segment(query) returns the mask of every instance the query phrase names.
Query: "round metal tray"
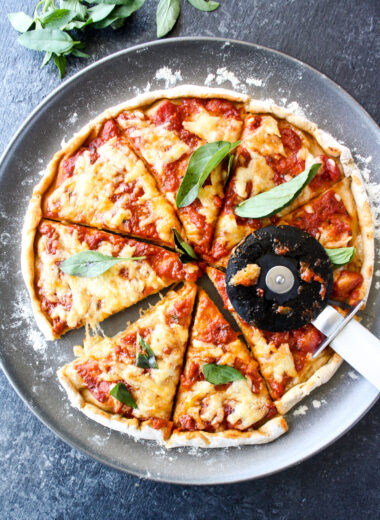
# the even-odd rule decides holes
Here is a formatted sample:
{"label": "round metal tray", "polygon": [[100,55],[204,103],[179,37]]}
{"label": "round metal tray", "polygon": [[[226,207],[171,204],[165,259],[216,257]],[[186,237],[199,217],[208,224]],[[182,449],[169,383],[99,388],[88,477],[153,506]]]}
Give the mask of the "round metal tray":
{"label": "round metal tray", "polygon": [[[209,484],[233,482],[264,476],[300,462],[330,444],[355,424],[376,401],[377,391],[345,364],[329,383],[320,388],[287,416],[289,432],[276,441],[267,445],[217,450],[176,449],[169,451],[150,442],[136,442],[127,436],[110,430],[90,420],[69,405],[66,396],[60,388],[55,375],[58,367],[73,359],[72,346],[81,342],[84,334],[83,329],[68,333],[58,342],[45,342],[35,325],[20,270],[20,235],[23,218],[33,187],[40,178],[39,172],[48,162],[64,138],[69,138],[86,123],[106,108],[133,97],[137,92],[187,83],[221,86],[250,93],[255,98],[271,98],[278,104],[288,104],[303,109],[308,117],[355,151],[357,160],[372,156],[371,165],[378,168],[371,179],[380,181],[379,128],[357,102],[329,79],[306,65],[281,53],[247,43],[204,38],[179,38],[145,44],[117,53],[90,66],[64,83],[43,101],[20,128],[7,149],[0,163],[0,220],[2,245],[0,287],[0,338],[2,367],[20,396],[40,419],[63,439],[101,462],[113,467],[139,476],[162,481],[185,484]],[[139,304],[105,321],[103,329],[111,335],[125,327],[126,321],[137,319]],[[380,320],[374,323],[380,307],[380,295],[372,291],[367,311],[374,319],[368,322],[374,332],[380,333]],[[205,282],[211,296],[218,300],[214,290]],[[158,297],[153,297],[142,303],[144,308]]]}

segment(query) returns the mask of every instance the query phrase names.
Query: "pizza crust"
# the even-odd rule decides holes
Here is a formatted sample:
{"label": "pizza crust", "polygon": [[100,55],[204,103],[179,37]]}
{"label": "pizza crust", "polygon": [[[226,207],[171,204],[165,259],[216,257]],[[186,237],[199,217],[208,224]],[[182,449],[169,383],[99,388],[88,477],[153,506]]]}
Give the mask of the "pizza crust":
{"label": "pizza crust", "polygon": [[156,429],[151,426],[151,421],[140,421],[136,418],[130,419],[124,417],[117,414],[112,414],[107,412],[92,404],[86,402],[69,377],[65,373],[64,368],[60,368],[57,372],[58,379],[62,386],[66,391],[70,402],[73,407],[79,410],[92,420],[112,429],[129,435],[136,439],[140,439],[153,440],[162,445],[169,432],[165,429]]}
{"label": "pizza crust", "polygon": [[182,447],[221,448],[232,447],[236,446],[262,444],[270,442],[276,439],[288,430],[288,426],[285,420],[281,415],[270,420],[258,429],[251,432],[247,432],[235,430],[227,430],[223,432],[213,433],[201,431],[174,431],[170,438],[165,444],[167,448]]}
{"label": "pizza crust", "polygon": [[311,393],[315,389],[327,382],[328,382],[342,364],[343,360],[338,354],[334,353],[326,364],[320,367],[310,378],[303,382],[296,385],[282,395],[281,398],[274,402],[280,414],[285,414],[300,401]]}

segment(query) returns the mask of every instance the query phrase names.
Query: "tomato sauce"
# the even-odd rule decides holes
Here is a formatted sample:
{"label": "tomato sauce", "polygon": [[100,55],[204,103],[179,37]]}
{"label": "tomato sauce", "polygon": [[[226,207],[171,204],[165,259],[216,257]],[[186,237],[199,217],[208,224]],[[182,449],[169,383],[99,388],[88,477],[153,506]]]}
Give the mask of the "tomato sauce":
{"label": "tomato sauce", "polygon": [[338,166],[336,162],[325,155],[321,155],[319,158],[321,165],[316,175],[309,185],[313,191],[319,191],[336,182],[341,178],[341,173]]}
{"label": "tomato sauce", "polygon": [[[314,212],[310,213],[303,209],[295,213],[289,224],[300,228],[316,236],[319,231],[319,228],[324,224],[331,224],[334,228],[334,235],[338,238],[344,233],[352,234],[351,228],[347,220],[351,220],[342,201],[336,199],[334,190],[330,190],[317,199],[313,202],[309,204]],[[341,219],[343,215],[345,219]]]}
{"label": "tomato sauce", "polygon": [[237,339],[238,335],[231,327],[229,323],[218,313],[215,313],[215,305],[207,298],[202,298],[199,303],[198,314],[201,318],[201,327],[197,330],[196,339],[208,343],[213,343],[218,345],[229,344]]}
{"label": "tomato sauce", "polygon": [[349,271],[344,269],[339,273],[338,277],[334,279],[332,295],[331,294],[332,299],[340,301],[347,301],[351,305],[355,305],[358,301],[359,293],[358,289],[360,288],[364,281],[363,277],[360,273]]}

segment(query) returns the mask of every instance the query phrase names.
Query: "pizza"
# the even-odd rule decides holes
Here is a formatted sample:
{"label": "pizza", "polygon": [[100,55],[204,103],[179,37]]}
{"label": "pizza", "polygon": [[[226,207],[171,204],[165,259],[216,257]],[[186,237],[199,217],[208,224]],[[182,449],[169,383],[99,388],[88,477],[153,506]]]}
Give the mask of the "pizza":
{"label": "pizza", "polygon": [[[161,441],[168,438],[172,429],[171,412],[187,343],[194,301],[197,289],[193,283],[187,283],[178,292],[171,291],[157,304],[143,315],[140,319],[112,338],[96,337],[88,337],[83,347],[76,347],[75,352],[80,355],[74,361],[60,369],[58,373],[59,380],[67,391],[72,404],[85,414],[96,421],[117,430],[131,434],[135,437]],[[121,390],[121,400],[124,392],[132,400],[125,399],[121,401],[110,393],[117,384]],[[154,362],[149,365],[144,348],[146,344],[153,354]]]}
{"label": "pizza", "polygon": [[[283,417],[279,416],[276,408],[268,393],[265,383],[259,372],[257,362],[244,344],[205,292],[201,290],[199,296],[190,342],[187,353],[186,364],[179,387],[174,414],[174,430],[169,442],[172,447],[186,445],[190,446],[219,447],[243,444],[261,444],[272,440],[287,431],[287,425]],[[208,380],[203,368],[210,364],[220,369],[234,368],[240,378],[226,383],[216,384]]]}
{"label": "pizza", "polygon": [[[182,264],[177,253],[171,252],[157,246],[82,226],[59,223],[43,219],[39,225],[35,241],[33,299],[34,309],[40,325],[48,338],[58,338],[68,330],[88,324],[95,325],[111,315],[124,309],[174,283],[185,280],[194,281],[201,275],[201,268],[193,263]],[[60,266],[64,260],[73,255],[86,250],[99,252],[108,256],[125,258],[143,257],[139,260],[126,260],[114,265],[103,274],[94,278],[73,276],[62,271]]]}
{"label": "pizza", "polygon": [[[85,346],[74,350],[80,356],[59,371],[59,378],[74,406],[96,421],[139,438],[154,438],[168,447],[185,446],[219,447],[272,441],[288,429],[284,414],[314,389],[331,378],[343,360],[328,347],[315,360],[312,356],[325,337],[311,324],[289,332],[277,333],[258,329],[239,318],[227,296],[224,270],[233,249],[252,232],[268,225],[290,225],[309,232],[327,249],[354,247],[356,252],[350,262],[335,269],[332,298],[346,307],[367,298],[374,264],[373,227],[369,204],[361,178],[348,149],[307,120],[281,107],[234,92],[188,85],[168,90],[147,93],[107,110],[79,131],[53,158],[39,184],[34,189],[25,220],[22,239],[22,272],[30,295],[37,324],[48,339],[56,339],[71,329],[86,326]],[[297,178],[315,164],[320,164],[317,174],[288,203],[264,218],[247,218],[236,215],[236,206],[261,193],[271,196],[271,190]],[[88,328],[158,292],[178,283],[183,283],[124,331],[111,338],[90,336]],[[228,155],[208,157],[206,176],[199,181],[192,201],[181,207],[177,197],[183,183],[187,182],[192,159],[219,141],[232,146]],[[204,289],[197,290],[195,283],[206,269],[236,327],[225,319]],[[257,265],[251,264],[234,278],[233,284],[253,285],[260,273]],[[88,267],[94,254],[108,265],[95,273]],[[67,270],[67,262],[80,263],[80,270]]]}

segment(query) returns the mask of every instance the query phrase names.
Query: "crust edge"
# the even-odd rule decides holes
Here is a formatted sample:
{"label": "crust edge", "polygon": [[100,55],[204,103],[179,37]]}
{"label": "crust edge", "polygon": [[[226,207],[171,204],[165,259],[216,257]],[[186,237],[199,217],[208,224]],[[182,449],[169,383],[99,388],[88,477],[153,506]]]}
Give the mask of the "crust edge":
{"label": "crust edge", "polygon": [[150,426],[150,421],[140,421],[137,419],[128,419],[119,415],[106,412],[93,405],[86,402],[69,377],[64,373],[64,367],[57,371],[58,379],[68,396],[71,405],[96,422],[111,429],[127,434],[135,439],[153,440],[160,444],[164,444],[165,433],[163,429],[157,430]]}
{"label": "crust edge", "polygon": [[170,438],[165,444],[166,448],[185,447],[218,448],[235,447],[245,445],[254,445],[267,443],[276,439],[288,430],[288,426],[286,420],[281,415],[270,420],[258,429],[252,432],[239,432],[235,430],[228,430],[224,432],[215,433],[195,431],[193,432],[181,432],[174,430]]}
{"label": "crust edge", "polygon": [[280,414],[285,414],[299,402],[307,396],[314,390],[320,386],[328,382],[342,364],[343,360],[338,354],[334,353],[326,364],[322,366],[308,379],[304,382],[297,384],[285,393],[281,398],[274,402]]}

